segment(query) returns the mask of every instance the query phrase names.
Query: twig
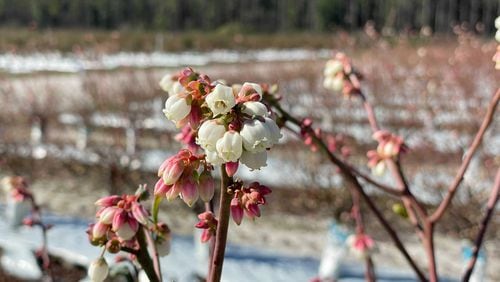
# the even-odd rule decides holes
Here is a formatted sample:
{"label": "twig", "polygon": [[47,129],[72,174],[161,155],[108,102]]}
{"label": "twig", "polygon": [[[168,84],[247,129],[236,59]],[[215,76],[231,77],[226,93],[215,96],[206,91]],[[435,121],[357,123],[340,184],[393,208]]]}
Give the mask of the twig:
{"label": "twig", "polygon": [[232,177],[229,177],[226,172],[225,165],[221,165],[221,176],[220,199],[218,218],[218,223],[216,232],[215,247],[213,252],[213,256],[211,264],[210,275],[208,281],[211,282],[218,282],[221,280],[224,258],[227,240],[227,236],[229,224],[230,208],[231,198],[228,192],[228,188],[232,183]]}
{"label": "twig", "polygon": [[500,183],[500,169],[498,169],[496,176],[495,182],[490,195],[487,205],[487,209],[484,217],[481,222],[480,228],[474,243],[474,246],[472,256],[468,263],[465,273],[461,281],[469,281],[471,275],[472,275],[479,251],[481,247],[489,223],[493,216],[495,209],[496,204],[497,204],[499,199]]}
{"label": "twig", "polygon": [[[352,184],[354,188],[358,191],[363,199],[367,204],[389,235],[393,241],[396,247],[403,255],[421,281],[427,281],[425,276],[413,260],[407,251],[397,234],[384,217],[367,194],[364,191],[361,185],[354,174],[347,165],[330,152],[327,145],[319,138],[318,138],[310,127],[308,131],[314,141],[327,155],[332,163],[333,163],[340,169],[346,180]],[[301,125],[300,121],[292,116],[279,105],[276,100],[272,98],[268,100],[269,104],[274,107],[285,121],[291,122],[299,126]]]}
{"label": "twig", "polygon": [[495,95],[492,99],[490,103],[486,114],[484,118],[480,128],[477,133],[471,145],[467,151],[464,159],[456,175],[454,180],[449,187],[447,193],[445,197],[434,213],[430,217],[430,221],[433,223],[437,222],[443,215],[447,208],[451,202],[459,186],[463,179],[465,173],[471,161],[474,154],[478,148],[486,131],[488,127],[491,123],[497,106],[500,99],[500,89],[498,89]]}

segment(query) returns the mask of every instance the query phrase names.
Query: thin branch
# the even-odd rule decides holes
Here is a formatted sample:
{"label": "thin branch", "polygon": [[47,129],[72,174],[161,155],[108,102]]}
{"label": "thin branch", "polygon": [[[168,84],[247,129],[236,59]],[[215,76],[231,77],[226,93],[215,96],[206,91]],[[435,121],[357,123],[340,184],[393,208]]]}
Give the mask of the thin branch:
{"label": "thin branch", "polygon": [[474,243],[473,253],[471,258],[469,262],[465,273],[461,281],[469,281],[470,278],[474,269],[478,254],[482,244],[488,226],[493,216],[497,202],[498,203],[499,198],[500,186],[500,169],[498,169],[495,182],[490,195],[487,205],[487,209],[484,218],[482,219],[479,231]]}
{"label": "thin branch", "polygon": [[[396,232],[390,225],[378,209],[370,198],[364,191],[361,185],[354,174],[347,165],[330,152],[324,142],[314,134],[313,130],[309,128],[309,132],[314,141],[328,156],[331,162],[335,164],[340,169],[346,180],[352,184],[354,188],[358,191],[363,199],[382,225],[393,241],[396,247],[402,254],[410,265],[421,281],[427,281],[425,276],[413,260],[407,251]],[[292,116],[279,105],[275,99],[267,100],[279,113],[284,120],[291,122],[299,126],[301,125],[300,121]]]}
{"label": "thin branch", "polygon": [[463,179],[465,173],[472,159],[472,158],[479,146],[487,129],[491,123],[497,106],[500,99],[500,89],[498,89],[495,95],[492,99],[490,103],[486,114],[484,118],[480,128],[477,133],[471,145],[467,151],[464,159],[456,175],[454,180],[449,187],[448,191],[443,200],[436,210],[430,217],[430,221],[433,223],[437,222],[443,215],[447,208],[450,204],[457,190]]}
{"label": "thin branch", "polygon": [[[339,159],[339,161],[343,162],[345,166],[349,167],[355,175],[359,176],[367,182],[389,194],[393,196],[399,197],[403,195],[403,192],[395,188],[382,183],[378,182],[369,176],[365,174],[356,168],[345,162]],[[291,132],[300,137],[300,133],[286,125],[284,126]],[[325,152],[330,159],[335,156],[331,151],[327,149]],[[316,138],[317,142],[323,143],[322,147],[328,148],[327,146],[322,139]],[[300,126],[300,122],[296,123],[295,121],[290,120],[290,122],[299,126]]]}

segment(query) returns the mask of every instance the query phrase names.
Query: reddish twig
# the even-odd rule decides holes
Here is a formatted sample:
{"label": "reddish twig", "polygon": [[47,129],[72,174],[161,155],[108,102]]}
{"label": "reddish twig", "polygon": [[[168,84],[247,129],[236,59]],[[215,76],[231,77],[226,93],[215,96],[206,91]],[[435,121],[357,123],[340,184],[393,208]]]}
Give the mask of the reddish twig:
{"label": "reddish twig", "polygon": [[480,228],[474,243],[473,251],[472,256],[468,263],[465,273],[461,281],[469,281],[471,275],[472,275],[479,251],[481,247],[488,225],[494,214],[496,205],[499,199],[500,185],[500,169],[498,169],[496,176],[495,182],[493,187],[488,201],[485,215],[481,222]]}
{"label": "reddish twig", "polygon": [[221,165],[221,176],[220,199],[217,230],[216,231],[215,246],[211,263],[211,268],[209,272],[210,275],[208,281],[211,282],[218,282],[221,280],[224,258],[227,240],[227,236],[229,224],[231,198],[229,192],[228,194],[228,189],[232,183],[232,177],[229,177],[226,172],[225,165]]}
{"label": "reddish twig", "polygon": [[[370,209],[382,225],[393,241],[396,247],[402,254],[410,265],[421,281],[427,281],[425,276],[413,260],[409,254],[395,231],[381,213],[370,198],[364,191],[361,185],[354,174],[348,166],[328,150],[328,147],[321,138],[317,137],[312,128],[307,128],[308,132],[314,141],[322,151],[326,153],[330,161],[338,167],[345,178],[359,193]],[[292,116],[279,105],[277,101],[272,98],[267,100],[271,106],[274,107],[284,120],[284,121],[288,121],[300,127],[301,123],[300,121]]]}
{"label": "reddish twig", "polygon": [[436,210],[430,217],[430,221],[433,223],[437,222],[443,215],[447,208],[450,204],[459,186],[463,179],[465,173],[471,161],[474,154],[480,145],[484,135],[487,129],[491,123],[496,110],[496,108],[500,99],[500,89],[498,89],[495,94],[490,103],[486,114],[480,127],[471,145],[467,151],[464,159],[453,181],[449,186],[448,191],[443,200],[440,204]]}

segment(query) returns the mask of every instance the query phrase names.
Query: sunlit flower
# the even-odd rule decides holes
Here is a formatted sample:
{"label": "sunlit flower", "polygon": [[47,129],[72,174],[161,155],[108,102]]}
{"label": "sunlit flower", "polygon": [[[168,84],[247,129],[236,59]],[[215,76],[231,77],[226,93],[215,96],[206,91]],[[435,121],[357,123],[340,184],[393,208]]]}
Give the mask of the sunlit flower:
{"label": "sunlit flower", "polygon": [[257,119],[249,120],[244,123],[240,133],[243,143],[245,150],[252,152],[261,152],[272,146],[271,135],[272,134],[269,127],[263,122]]}
{"label": "sunlit flower", "polygon": [[217,152],[220,158],[221,158],[226,162],[237,162],[241,155],[243,150],[242,145],[243,147],[243,141],[241,136],[238,132],[232,131],[227,131],[222,138],[217,141],[216,146]]}
{"label": "sunlit flower", "polygon": [[252,170],[260,169],[261,168],[267,166],[267,151],[257,152],[255,152],[243,151],[242,156],[241,154],[240,162]]}
{"label": "sunlit flower", "polygon": [[167,118],[168,119],[176,123],[180,121],[186,117],[190,112],[191,111],[191,107],[188,103],[186,99],[179,96],[173,95],[169,97],[165,103],[165,107],[163,110],[163,112]]}
{"label": "sunlit flower", "polygon": [[332,60],[328,60],[325,66],[324,71],[324,76],[327,77],[331,77],[335,76],[339,73],[343,71],[343,65],[341,61],[334,59],[330,59]]}
{"label": "sunlit flower", "polygon": [[231,87],[219,84],[212,90],[212,92],[205,97],[208,106],[214,115],[215,116],[222,114],[228,113],[234,107],[236,103],[234,95]]}
{"label": "sunlit flower", "polygon": [[206,150],[212,151],[216,151],[216,144],[219,139],[223,137],[226,130],[223,125],[218,124],[216,120],[210,120],[203,122],[198,131],[198,136],[196,139],[196,143]]}
{"label": "sunlit flower", "polygon": [[255,101],[251,101],[243,103],[242,108],[242,112],[251,116],[259,116],[263,117],[268,115],[268,110],[266,106],[263,103]]}

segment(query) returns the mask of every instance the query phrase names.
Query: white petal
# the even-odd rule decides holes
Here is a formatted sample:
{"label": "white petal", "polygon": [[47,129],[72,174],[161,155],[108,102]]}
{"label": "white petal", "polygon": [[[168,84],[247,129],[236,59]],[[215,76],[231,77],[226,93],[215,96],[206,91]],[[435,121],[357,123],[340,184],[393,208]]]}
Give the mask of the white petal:
{"label": "white petal", "polygon": [[243,164],[252,170],[257,169],[267,166],[267,151],[257,152],[259,153],[254,153],[246,151],[244,151],[241,156],[240,161]]}

